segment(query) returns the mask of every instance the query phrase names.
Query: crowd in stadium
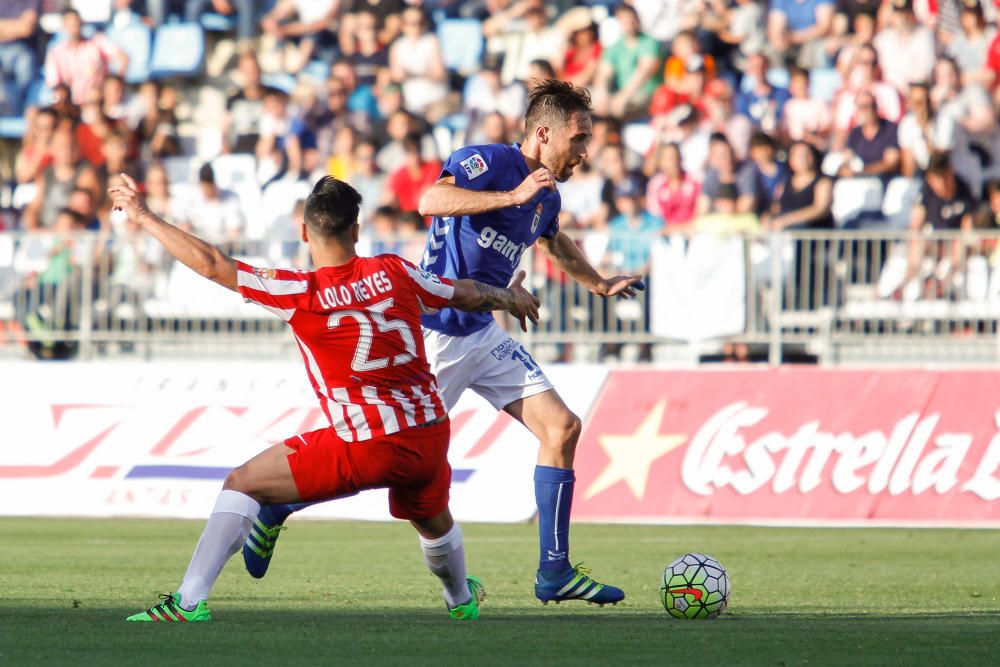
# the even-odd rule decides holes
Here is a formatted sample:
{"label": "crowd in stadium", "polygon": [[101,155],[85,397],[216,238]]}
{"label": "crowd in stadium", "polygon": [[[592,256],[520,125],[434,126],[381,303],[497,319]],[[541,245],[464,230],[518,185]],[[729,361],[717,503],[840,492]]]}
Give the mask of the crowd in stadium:
{"label": "crowd in stadium", "polygon": [[[296,239],[292,220],[316,176],[329,173],[354,185],[366,197],[362,220],[375,250],[397,250],[418,258],[427,221],[417,212],[420,195],[439,175],[441,160],[460,145],[518,141],[527,88],[533,79],[560,78],[591,90],[596,118],[589,160],[563,185],[562,229],[603,230],[608,239],[595,262],[634,274],[648,269],[650,238],[702,229],[767,230],[885,226],[966,229],[997,226],[1000,204],[1000,129],[997,119],[1000,48],[995,5],[973,0],[683,0],[544,2],[540,0],[112,0],[7,0],[0,5],[0,115],[13,122],[16,144],[0,228],[37,232],[91,229],[121,236],[132,229],[111,224],[106,190],[123,170],[141,181],[153,209],[213,240]],[[123,261],[129,271],[163,262],[154,245],[138,242]],[[378,239],[409,236],[413,243],[383,243]]]}

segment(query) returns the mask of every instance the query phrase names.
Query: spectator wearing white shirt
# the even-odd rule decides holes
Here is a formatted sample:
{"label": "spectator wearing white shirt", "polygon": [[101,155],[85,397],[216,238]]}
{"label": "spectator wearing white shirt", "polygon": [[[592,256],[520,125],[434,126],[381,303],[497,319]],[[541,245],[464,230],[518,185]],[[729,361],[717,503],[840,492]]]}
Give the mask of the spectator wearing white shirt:
{"label": "spectator wearing white shirt", "polygon": [[245,228],[245,220],[241,211],[238,197],[233,192],[219,188],[215,183],[214,172],[210,164],[206,163],[200,168],[198,176],[198,188],[188,202],[183,216],[184,222],[194,233],[205,238],[218,241],[227,240],[234,241],[240,238]]}
{"label": "spectator wearing white shirt", "polygon": [[910,83],[928,80],[932,74],[936,58],[936,50],[933,31],[917,22],[913,9],[912,0],[892,0],[892,9],[889,20],[889,25],[875,36],[874,45],[879,55],[884,79],[902,93],[906,91]]}
{"label": "spectator wearing white shirt", "polygon": [[932,153],[948,150],[954,147],[956,127],[954,120],[948,116],[935,114],[931,104],[929,85],[920,83],[911,85],[907,97],[908,112],[901,120],[898,131],[898,137],[901,154],[901,174],[910,177],[919,176],[927,167]]}
{"label": "spectator wearing white shirt", "polygon": [[264,33],[276,39],[279,53],[284,56],[283,70],[293,74],[298,72],[315,56],[328,56],[336,49],[338,40],[332,30],[336,21],[339,4],[338,0],[280,0],[271,12],[264,17],[261,23]]}
{"label": "spectator wearing white shirt", "polygon": [[468,93],[464,100],[464,108],[470,115],[470,126],[475,124],[479,118],[492,113],[500,113],[504,118],[508,131],[513,132],[519,130],[523,119],[526,97],[526,90],[520,82],[504,86],[501,81],[502,56],[498,54],[485,54],[480,72],[473,77],[468,87]]}
{"label": "spectator wearing white shirt", "polygon": [[987,56],[990,46],[997,32],[996,28],[987,23],[979,0],[962,0],[960,20],[961,29],[947,46],[946,51],[956,62],[961,72],[962,80],[965,85],[975,84],[985,87],[992,85],[992,76],[986,67]]}
{"label": "spectator wearing white shirt", "polygon": [[439,107],[445,102],[448,91],[448,77],[437,36],[428,30],[427,18],[419,7],[411,6],[404,10],[402,18],[402,33],[391,46],[389,54],[389,70],[392,81],[402,86],[405,109],[412,113],[438,118],[444,110]]}
{"label": "spectator wearing white shirt", "polygon": [[810,77],[808,70],[794,67],[790,69],[790,78],[789,91],[792,97],[784,104],[781,122],[781,129],[786,138],[792,141],[806,141],[820,150],[826,146],[832,124],[832,114],[829,105],[822,100],[810,97],[809,93]]}

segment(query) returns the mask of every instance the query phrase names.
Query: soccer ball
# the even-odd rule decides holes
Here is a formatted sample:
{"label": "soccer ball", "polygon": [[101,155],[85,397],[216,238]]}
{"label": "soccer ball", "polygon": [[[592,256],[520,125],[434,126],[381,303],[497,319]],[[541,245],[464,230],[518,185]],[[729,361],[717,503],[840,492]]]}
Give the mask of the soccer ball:
{"label": "soccer ball", "polygon": [[726,609],[731,593],[729,578],[724,567],[716,560],[710,556],[698,553],[688,553],[678,558],[668,565],[664,572],[660,590],[661,600],[667,612],[672,616],[683,619],[715,618]]}

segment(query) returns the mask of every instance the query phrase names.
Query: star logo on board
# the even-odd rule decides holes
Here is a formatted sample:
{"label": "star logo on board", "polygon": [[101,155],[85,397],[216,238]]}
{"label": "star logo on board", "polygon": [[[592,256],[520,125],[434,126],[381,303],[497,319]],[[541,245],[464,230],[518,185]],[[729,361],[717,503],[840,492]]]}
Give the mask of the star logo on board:
{"label": "star logo on board", "polygon": [[632,434],[624,435],[603,435],[598,438],[599,443],[609,460],[607,465],[597,478],[586,491],[585,498],[590,498],[606,490],[621,481],[625,482],[636,499],[642,500],[645,494],[650,468],[655,461],[686,442],[687,436],[680,434],[660,435],[659,429],[667,402],[660,400]]}

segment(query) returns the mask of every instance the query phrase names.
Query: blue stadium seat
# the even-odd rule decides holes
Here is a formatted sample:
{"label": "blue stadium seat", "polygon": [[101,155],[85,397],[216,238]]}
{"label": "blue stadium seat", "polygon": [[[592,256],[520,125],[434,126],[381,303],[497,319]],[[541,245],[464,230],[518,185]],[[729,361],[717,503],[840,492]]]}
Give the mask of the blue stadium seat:
{"label": "blue stadium seat", "polygon": [[282,73],[277,73],[273,74],[266,74],[261,77],[261,84],[266,87],[277,89],[289,95],[295,90],[296,84],[296,78],[290,74]]}
{"label": "blue stadium seat", "polygon": [[210,12],[201,15],[200,22],[202,26],[206,31],[213,32],[229,32],[235,29],[236,25],[236,20],[235,15],[231,16],[227,16],[219,13]]}
{"label": "blue stadium seat", "polygon": [[204,68],[205,52],[204,29],[197,23],[171,23],[156,28],[152,54],[149,66],[151,79],[159,79],[173,77],[193,78],[200,76]]}
{"label": "blue stadium seat", "polygon": [[448,19],[439,24],[437,34],[441,47],[444,64],[448,69],[465,74],[478,70],[481,63],[484,46],[484,41],[481,22],[475,19]]}
{"label": "blue stadium seat", "polygon": [[831,102],[842,85],[840,74],[835,68],[823,68],[810,71],[810,96],[824,101]]}
{"label": "blue stadium seat", "polygon": [[29,85],[25,98],[25,107],[38,107],[47,106],[52,103],[52,91],[45,83],[43,76],[39,75]]}
{"label": "blue stadium seat", "polygon": [[772,68],[767,71],[766,77],[771,86],[776,88],[787,89],[789,86],[790,77],[788,69],[783,68]]}
{"label": "blue stadium seat", "polygon": [[0,117],[0,138],[9,139],[20,139],[25,134],[27,127],[27,121],[22,117]]}
{"label": "blue stadium seat", "polygon": [[107,32],[107,37],[127,54],[129,58],[129,64],[124,76],[127,83],[132,84],[139,84],[148,79],[150,73],[149,66],[152,42],[152,33],[149,27],[142,24],[130,24],[123,27],[110,27]]}

